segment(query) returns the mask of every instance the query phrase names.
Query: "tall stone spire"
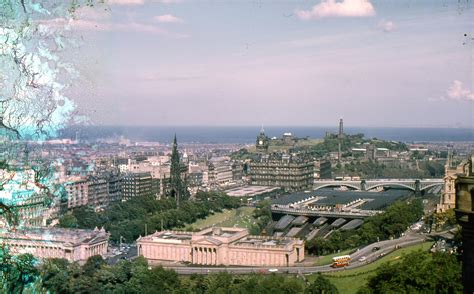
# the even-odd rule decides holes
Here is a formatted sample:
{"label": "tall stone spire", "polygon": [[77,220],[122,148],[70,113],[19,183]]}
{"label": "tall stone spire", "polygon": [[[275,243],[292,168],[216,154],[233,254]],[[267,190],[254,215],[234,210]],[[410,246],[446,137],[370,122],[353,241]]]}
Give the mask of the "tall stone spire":
{"label": "tall stone spire", "polygon": [[179,156],[177,140],[176,134],[175,134],[173,142],[171,158],[170,177],[170,196],[176,199],[177,206],[179,206],[180,200],[187,199],[187,189],[185,184],[181,176],[182,170]]}

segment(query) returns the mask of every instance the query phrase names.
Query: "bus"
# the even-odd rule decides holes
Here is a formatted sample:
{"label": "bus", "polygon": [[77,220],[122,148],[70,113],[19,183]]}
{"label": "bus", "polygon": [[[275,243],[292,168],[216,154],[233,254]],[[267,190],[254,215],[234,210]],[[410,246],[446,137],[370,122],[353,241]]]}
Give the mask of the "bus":
{"label": "bus", "polygon": [[337,256],[332,258],[333,262],[331,266],[334,268],[343,267],[348,266],[350,262],[351,258],[351,256],[349,255],[345,255],[341,256]]}

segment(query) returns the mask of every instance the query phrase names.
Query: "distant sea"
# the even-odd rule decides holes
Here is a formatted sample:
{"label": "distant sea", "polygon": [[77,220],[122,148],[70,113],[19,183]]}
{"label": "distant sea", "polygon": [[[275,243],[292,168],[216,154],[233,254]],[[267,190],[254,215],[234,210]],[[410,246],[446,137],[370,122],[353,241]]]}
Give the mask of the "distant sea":
{"label": "distant sea", "polygon": [[[260,130],[259,126],[252,127],[246,126],[242,127],[188,126],[139,127],[135,126],[128,126],[124,127],[116,126],[81,126],[79,127],[70,127],[62,132],[60,137],[65,138],[75,138],[76,133],[81,140],[94,140],[108,138],[119,138],[122,136],[133,141],[142,141],[168,143],[172,141],[174,134],[176,134],[180,143],[240,143],[245,144],[254,142]],[[474,142],[474,129],[462,128],[406,128],[360,127],[346,127],[343,132],[350,134],[363,133],[366,138],[375,138],[406,142]],[[337,127],[323,127],[297,126],[282,127],[275,126],[265,127],[265,134],[270,137],[281,137],[283,133],[289,132],[298,137],[323,138],[327,132],[337,132]]]}

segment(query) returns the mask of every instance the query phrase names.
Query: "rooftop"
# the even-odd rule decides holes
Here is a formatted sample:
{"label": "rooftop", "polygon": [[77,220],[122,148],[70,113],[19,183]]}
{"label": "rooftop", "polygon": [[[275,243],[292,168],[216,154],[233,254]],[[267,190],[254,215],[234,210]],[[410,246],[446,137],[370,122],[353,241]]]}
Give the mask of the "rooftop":
{"label": "rooftop", "polygon": [[89,243],[99,239],[108,238],[109,234],[102,229],[90,230],[73,229],[55,228],[26,228],[24,229],[18,229],[14,231],[9,231],[5,229],[0,229],[0,239],[20,239],[40,241],[45,241],[67,243],[77,244],[80,243]]}

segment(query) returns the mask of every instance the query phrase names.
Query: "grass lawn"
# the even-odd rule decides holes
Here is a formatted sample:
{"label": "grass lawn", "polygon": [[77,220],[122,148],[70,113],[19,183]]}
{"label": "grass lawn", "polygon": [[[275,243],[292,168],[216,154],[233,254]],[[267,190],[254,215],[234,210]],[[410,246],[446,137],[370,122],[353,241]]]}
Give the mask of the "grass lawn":
{"label": "grass lawn", "polygon": [[[370,276],[374,274],[375,270],[380,266],[388,262],[397,262],[405,254],[418,250],[429,250],[434,242],[425,242],[422,243],[399,249],[370,264],[355,269],[343,270],[337,272],[322,274],[326,277],[336,286],[341,294],[350,293],[356,293],[360,287],[362,287],[367,281]],[[311,276],[308,280],[312,281]]]}
{"label": "grass lawn", "polygon": [[201,229],[213,226],[232,227],[250,228],[254,223],[255,221],[252,216],[254,208],[250,207],[240,207],[240,208],[229,210],[225,210],[219,213],[216,213],[207,217],[208,218],[198,220],[195,222],[186,226],[186,230],[191,227],[195,229]]}

